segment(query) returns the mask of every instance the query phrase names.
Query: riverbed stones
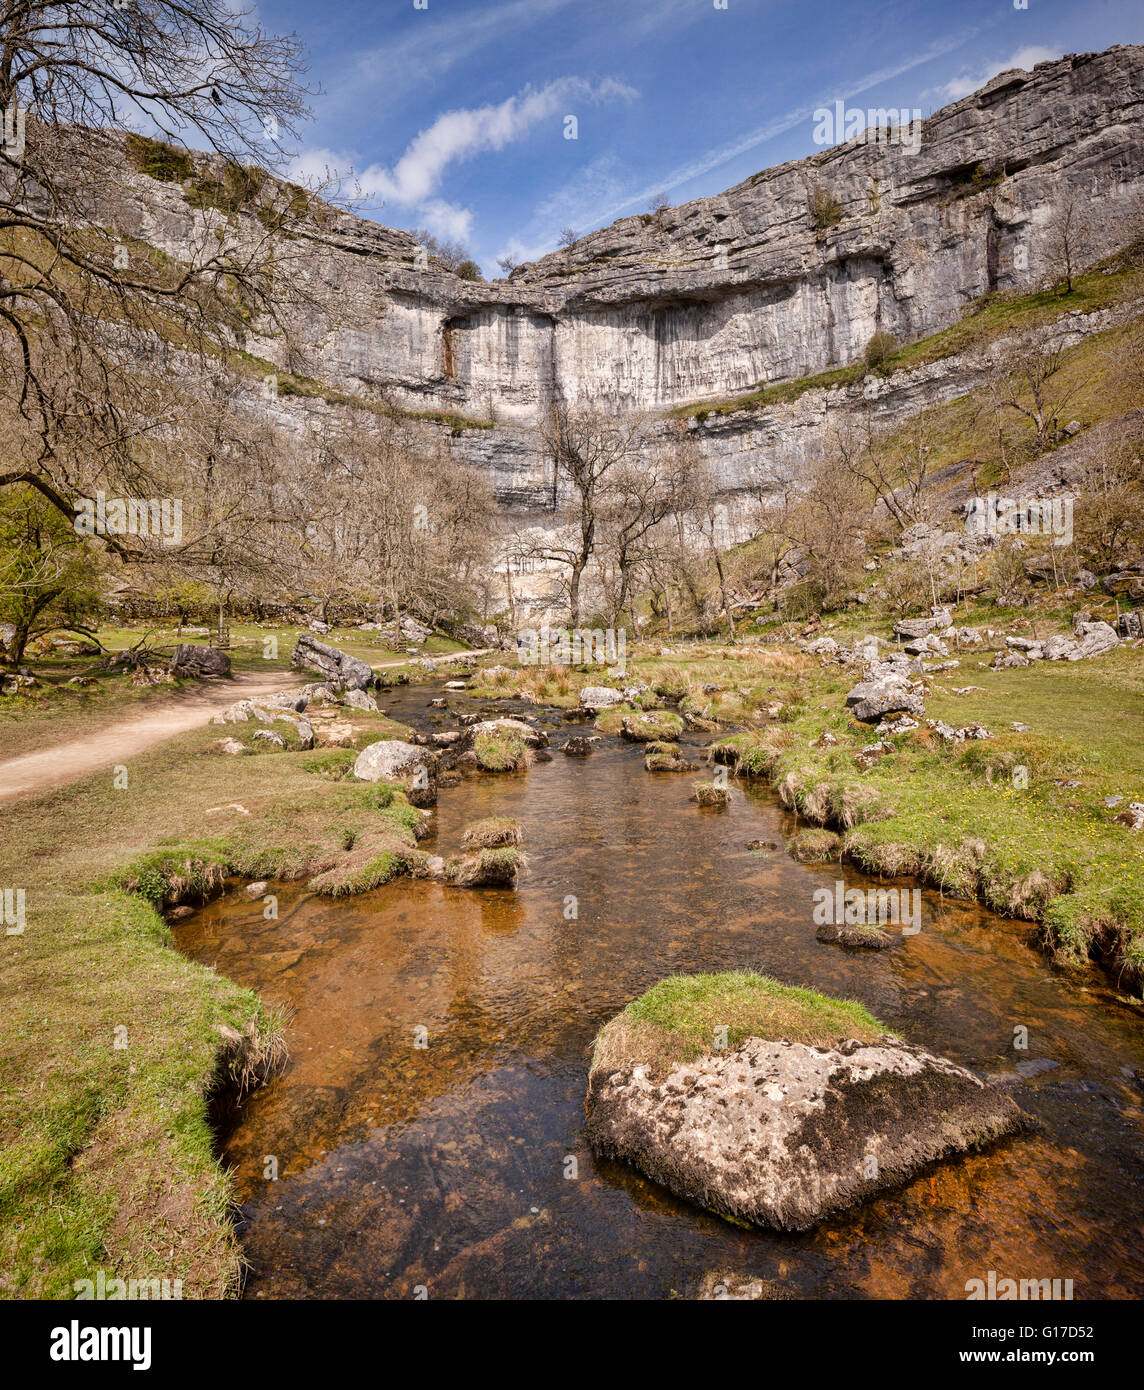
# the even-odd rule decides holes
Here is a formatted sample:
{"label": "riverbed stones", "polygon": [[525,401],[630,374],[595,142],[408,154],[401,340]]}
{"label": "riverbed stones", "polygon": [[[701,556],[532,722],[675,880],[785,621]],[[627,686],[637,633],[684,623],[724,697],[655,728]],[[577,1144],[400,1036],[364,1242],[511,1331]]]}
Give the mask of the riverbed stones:
{"label": "riverbed stones", "polygon": [[437,797],[437,778],[438,756],[432,750],[399,740],[382,740],[366,746],[357,757],[353,771],[356,779],[373,782],[384,781],[402,785],[413,805],[422,807],[435,804]]}
{"label": "riverbed stones", "polygon": [[588,1082],[587,1137],[600,1156],[627,1161],[679,1196],[718,1213],[780,1231],[804,1231],[880,1193],[903,1185],[928,1166],[1017,1133],[1026,1121],[1014,1101],[964,1067],[887,1034],[871,1043],[851,1038],[829,1047],[750,1037],[736,1047],[665,1068],[658,1077],[636,1055],[619,1065],[593,1065]]}
{"label": "riverbed stones", "polygon": [[838,944],[851,949],[887,950],[894,942],[891,934],[876,926],[857,924],[831,922],[820,925],[815,937],[819,942],[827,944]]}
{"label": "riverbed stones", "polygon": [[584,757],[591,754],[595,745],[599,740],[599,736],[575,736],[568,739],[562,746],[562,750],[568,757]]}
{"label": "riverbed stones", "polygon": [[319,641],[305,632],[299,634],[291,659],[291,664],[294,668],[315,671],[329,681],[342,682],[347,689],[365,689],[372,683],[374,676],[372,668],[365,662],[333,646]]}
{"label": "riverbed stones", "polygon": [[624,702],[623,692],[603,687],[595,687],[587,686],[582,689],[579,696],[580,707],[584,709],[594,711],[611,708]]}

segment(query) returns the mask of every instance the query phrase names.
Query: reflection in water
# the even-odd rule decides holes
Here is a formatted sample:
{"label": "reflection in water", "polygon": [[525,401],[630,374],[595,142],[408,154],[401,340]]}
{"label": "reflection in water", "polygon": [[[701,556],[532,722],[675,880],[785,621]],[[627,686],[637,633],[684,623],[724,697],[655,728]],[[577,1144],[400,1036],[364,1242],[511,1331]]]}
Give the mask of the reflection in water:
{"label": "reflection in water", "polygon": [[[1087,976],[1087,988],[1054,972],[1024,943],[1025,927],[926,892],[922,932],[881,953],[853,953],[815,941],[812,890],[841,876],[837,866],[807,869],[779,851],[747,851],[751,839],[781,841],[791,821],[764,790],[741,787],[727,811],[700,810],[688,800],[692,777],[644,772],[641,750],[605,739],[589,759],[555,757],[514,778],[475,777],[441,794],[431,852],[453,852],[468,821],[494,813],[520,819],[531,866],[515,890],[465,890],[406,880],[336,905],[294,886],[280,890],[280,921],[264,922],[260,904],[233,897],[215,903],[176,928],[182,949],[273,1000],[294,1005],[289,1070],[248,1101],[225,1146],[239,1192],[252,1297],[411,1297],[420,1285],[433,1297],[662,1297],[689,1293],[703,1272],[719,1269],[782,1280],[800,1297],[964,1298],[966,1279],[987,1275],[1073,1278],[1077,1297],[1129,1298],[1144,1295],[1141,1201],[1144,1052],[1139,1013]],[[666,973],[751,968],[861,1001],[898,1033],[983,1072],[1014,1074],[1018,1062],[1055,1062],[1015,1085],[1018,1102],[1042,1123],[1032,1135],[955,1163],[798,1238],[742,1229],[678,1201],[628,1168],[594,1160],[581,1138],[588,1049],[599,1026]],[[429,727],[424,688],[389,696],[393,717]],[[1028,1028],[1029,1051],[1012,1050],[1017,1026]],[[268,1156],[278,1159],[278,1181],[265,1178]],[[552,719],[554,748],[569,728]],[[847,885],[868,882],[847,866]]]}

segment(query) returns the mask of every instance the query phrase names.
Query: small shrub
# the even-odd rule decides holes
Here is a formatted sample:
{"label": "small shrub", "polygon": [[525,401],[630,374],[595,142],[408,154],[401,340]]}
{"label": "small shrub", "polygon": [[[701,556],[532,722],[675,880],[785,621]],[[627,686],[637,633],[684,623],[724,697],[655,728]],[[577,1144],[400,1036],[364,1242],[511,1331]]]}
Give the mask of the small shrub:
{"label": "small shrub", "polygon": [[844,214],[843,204],[827,190],[820,187],[815,189],[811,197],[810,208],[812,223],[816,231],[820,234],[840,224]]}

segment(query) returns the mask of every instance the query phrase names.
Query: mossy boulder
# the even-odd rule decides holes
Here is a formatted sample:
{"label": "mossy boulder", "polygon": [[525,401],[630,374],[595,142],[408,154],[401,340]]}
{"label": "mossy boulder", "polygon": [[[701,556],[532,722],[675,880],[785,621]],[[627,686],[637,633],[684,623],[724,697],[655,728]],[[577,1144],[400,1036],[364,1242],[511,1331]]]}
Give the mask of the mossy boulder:
{"label": "mossy boulder", "polygon": [[672,711],[646,711],[623,716],[621,728],[622,737],[630,741],[648,743],[656,741],[672,741],[678,738],[685,726],[681,717]]}
{"label": "mossy boulder", "polygon": [[609,1022],[596,1038],[588,1082],[587,1137],[596,1154],[629,1162],[679,1196],[732,1219],[783,1231],[804,1231],[864,1200],[904,1184],[928,1166],[1019,1132],[1027,1122],[1013,1100],[969,1070],[891,1035],[861,1006],[744,971],[664,979]]}

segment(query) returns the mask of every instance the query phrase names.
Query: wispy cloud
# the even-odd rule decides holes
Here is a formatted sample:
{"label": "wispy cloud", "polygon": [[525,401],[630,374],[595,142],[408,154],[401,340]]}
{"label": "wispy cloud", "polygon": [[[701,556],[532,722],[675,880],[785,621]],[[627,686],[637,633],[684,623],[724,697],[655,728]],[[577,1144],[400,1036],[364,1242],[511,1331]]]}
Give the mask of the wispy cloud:
{"label": "wispy cloud", "polygon": [[352,183],[355,191],[369,202],[415,213],[433,234],[452,240],[465,240],[472,230],[473,212],[439,196],[450,166],[480,154],[499,151],[528,135],[541,122],[567,111],[574,102],[598,104],[611,101],[635,99],[640,94],[632,87],[611,77],[595,82],[572,76],[555,80],[538,89],[529,87],[500,103],[443,113],[414,138],[391,169],[375,163],[357,172],[352,158],[329,149],[313,149],[294,160],[291,173],[300,181],[312,183],[333,180],[344,187]]}
{"label": "wispy cloud", "polygon": [[937,90],[945,100],[958,100],[972,93],[1000,73],[1014,69],[1030,70],[1038,63],[1061,57],[1061,52],[1041,46],[1027,46],[1021,48],[1005,60],[992,61],[972,70],[968,70]]}
{"label": "wispy cloud", "polygon": [[550,83],[538,90],[527,88],[499,104],[448,112],[438,117],[429,128],[419,133],[390,171],[379,165],[370,166],[359,175],[364,192],[404,206],[421,206],[437,192],[448,166],[482,152],[496,151],[528,134],[539,122],[565,111],[572,101],[598,103],[619,99],[634,99],[639,93],[625,84],[609,78],[595,84],[578,77],[566,77]]}
{"label": "wispy cloud", "polygon": [[322,122],[335,121],[346,114],[360,111],[363,98],[368,98],[369,111],[396,106],[409,94],[426,89],[432,82],[462,63],[471,63],[475,53],[509,33],[517,34],[548,19],[572,5],[577,0],[514,0],[461,13],[430,10],[411,15],[401,34],[388,38],[385,44],[354,55],[353,59],[332,83],[317,106]]}

